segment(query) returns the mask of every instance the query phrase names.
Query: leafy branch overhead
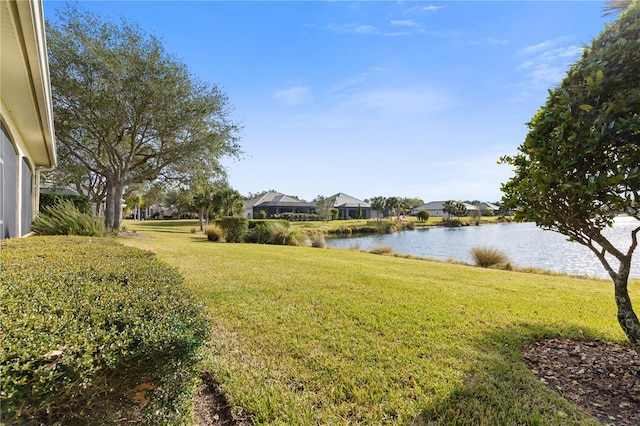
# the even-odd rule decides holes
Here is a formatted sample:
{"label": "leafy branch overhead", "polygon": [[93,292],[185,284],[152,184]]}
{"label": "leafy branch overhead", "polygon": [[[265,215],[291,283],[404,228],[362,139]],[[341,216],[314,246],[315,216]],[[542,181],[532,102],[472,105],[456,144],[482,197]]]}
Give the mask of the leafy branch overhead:
{"label": "leafy branch overhead", "polygon": [[503,162],[514,166],[515,174],[502,188],[505,194],[505,203],[516,210],[516,219],[536,222],[540,227],[557,231],[586,246],[597,256],[614,282],[619,322],[635,349],[640,353],[640,323],[633,310],[627,289],[627,284],[632,255],[636,247],[640,224],[630,235],[630,246],[625,249],[615,246],[602,231],[612,225],[616,214],[625,213],[640,221],[640,72],[640,4],[633,2],[618,20],[609,25],[584,51],[582,58],[569,69],[560,86],[550,91],[547,101],[528,124],[530,130],[517,155],[502,157]]}

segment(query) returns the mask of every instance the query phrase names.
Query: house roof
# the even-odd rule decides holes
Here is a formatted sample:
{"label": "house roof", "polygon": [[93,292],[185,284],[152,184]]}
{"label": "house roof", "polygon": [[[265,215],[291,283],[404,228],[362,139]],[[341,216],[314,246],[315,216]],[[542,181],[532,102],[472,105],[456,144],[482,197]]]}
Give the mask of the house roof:
{"label": "house roof", "polygon": [[481,210],[492,210],[497,211],[500,209],[499,206],[496,205],[491,203],[486,202],[482,202],[477,205]]}
{"label": "house roof", "polygon": [[259,207],[293,206],[298,207],[316,207],[313,203],[302,201],[290,196],[288,196],[278,192],[268,192],[261,196],[245,201],[245,207],[248,209]]}
{"label": "house roof", "polygon": [[356,198],[343,193],[338,193],[328,198],[334,199],[334,204],[333,202],[334,207],[341,208],[339,207],[348,208],[357,208],[359,204],[360,208],[370,208],[372,205]]}
{"label": "house roof", "polygon": [[53,112],[42,4],[41,0],[19,1],[0,0],[1,23],[0,28],[0,43],[2,50],[0,57],[0,113],[6,119],[12,121],[14,125],[9,125],[9,132],[19,132],[24,140],[29,156],[36,165],[51,167],[57,165],[53,121]]}

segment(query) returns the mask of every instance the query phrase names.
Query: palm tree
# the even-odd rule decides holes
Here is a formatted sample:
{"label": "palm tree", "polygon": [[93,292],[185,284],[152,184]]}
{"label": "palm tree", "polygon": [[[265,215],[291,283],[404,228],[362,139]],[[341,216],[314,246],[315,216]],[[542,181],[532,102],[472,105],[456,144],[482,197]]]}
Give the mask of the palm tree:
{"label": "palm tree", "polygon": [[616,13],[620,13],[627,9],[633,2],[635,0],[608,0],[606,5],[604,8],[605,16],[611,15]]}
{"label": "palm tree", "polygon": [[376,196],[371,199],[371,208],[377,212],[377,221],[380,221],[380,215],[381,211],[385,208],[386,202],[386,201],[385,197],[380,196]]}
{"label": "palm tree", "polygon": [[401,204],[401,200],[397,197],[392,197],[386,198],[386,202],[385,204],[386,208],[390,210],[390,212],[396,212],[398,216],[398,221],[399,219],[399,215]]}

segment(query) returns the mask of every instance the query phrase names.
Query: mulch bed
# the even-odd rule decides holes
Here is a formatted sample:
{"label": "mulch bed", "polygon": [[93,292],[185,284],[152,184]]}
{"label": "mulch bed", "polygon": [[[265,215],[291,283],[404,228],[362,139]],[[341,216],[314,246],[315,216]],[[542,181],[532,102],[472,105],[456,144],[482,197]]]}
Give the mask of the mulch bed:
{"label": "mulch bed", "polygon": [[606,425],[619,426],[640,425],[640,358],[631,348],[604,341],[582,341],[555,338],[534,343],[523,349],[524,360],[533,373],[543,382],[566,399]]}

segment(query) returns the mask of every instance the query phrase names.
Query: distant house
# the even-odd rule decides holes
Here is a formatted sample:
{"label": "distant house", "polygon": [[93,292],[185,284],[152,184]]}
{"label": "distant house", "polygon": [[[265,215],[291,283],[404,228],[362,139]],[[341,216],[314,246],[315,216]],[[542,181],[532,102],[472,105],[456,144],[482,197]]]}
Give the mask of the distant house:
{"label": "distant house", "polygon": [[497,215],[500,208],[494,204],[486,202],[482,202],[476,205],[480,211],[483,215],[489,214],[490,215]]}
{"label": "distant house", "polygon": [[[429,212],[430,217],[447,217],[450,215],[444,211],[444,206],[447,201],[432,201],[421,206],[411,209],[411,214],[416,215],[418,211],[425,211],[425,210]],[[478,211],[480,209],[473,205],[465,203],[461,203],[467,208],[468,216],[474,211]]]}
{"label": "distant house", "polygon": [[243,216],[252,220],[261,211],[265,211],[268,218],[284,213],[303,213],[310,214],[315,213],[315,206],[313,203],[302,201],[293,197],[277,192],[268,192],[263,195],[245,201],[245,210]]}
{"label": "distant house", "polygon": [[1,29],[0,34],[0,198],[0,239],[23,236],[30,233],[30,226],[38,210],[40,172],[52,170],[57,164],[53,120],[53,113],[42,3],[38,0],[0,0]]}
{"label": "distant house", "polygon": [[355,198],[343,193],[339,193],[327,198],[334,200],[333,201],[333,208],[338,209],[338,218],[344,220],[357,218],[358,207],[360,207],[362,219],[370,219],[372,216],[371,204]]}

